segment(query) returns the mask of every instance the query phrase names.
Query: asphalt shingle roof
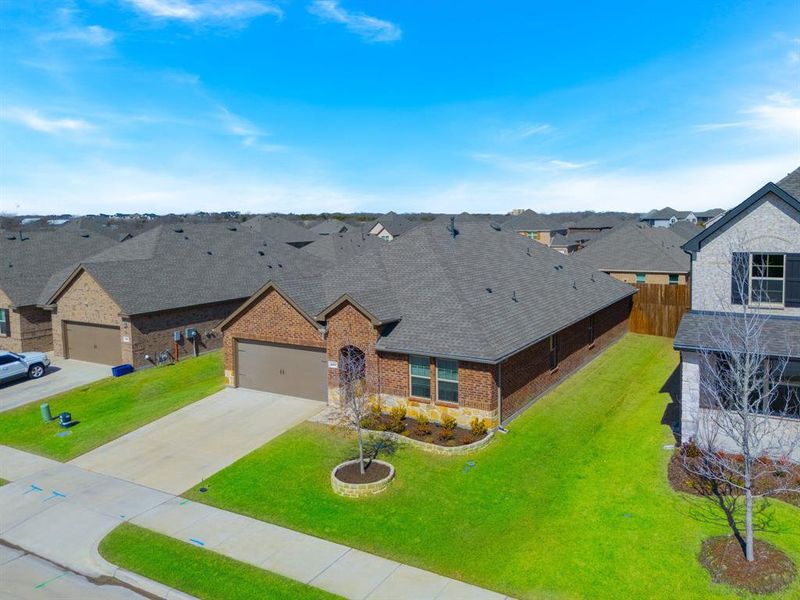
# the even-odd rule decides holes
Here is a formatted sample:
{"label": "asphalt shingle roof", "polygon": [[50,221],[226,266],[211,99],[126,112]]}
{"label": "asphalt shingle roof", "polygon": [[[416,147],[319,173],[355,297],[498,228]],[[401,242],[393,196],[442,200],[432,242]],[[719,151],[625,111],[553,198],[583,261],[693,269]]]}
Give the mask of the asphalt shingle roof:
{"label": "asphalt shingle roof", "polygon": [[690,256],[682,250],[681,245],[687,240],[667,228],[653,228],[636,224],[629,224],[613,230],[579,252],[575,256],[586,264],[604,271],[637,272],[687,273],[690,269]]}
{"label": "asphalt shingle roof", "polygon": [[327,235],[343,233],[348,230],[348,225],[344,222],[337,219],[327,219],[317,224],[310,228],[310,231],[319,235]]}
{"label": "asphalt shingle roof", "polygon": [[[730,332],[731,314],[725,314],[696,311],[690,311],[684,314],[675,337],[674,348],[680,350],[723,351],[727,348],[720,348],[719,340],[726,338],[725,333]],[[763,325],[762,334],[764,352],[773,356],[800,358],[800,317],[791,317],[769,316]]]}
{"label": "asphalt shingle roof", "polygon": [[59,228],[53,229],[32,230],[20,232],[0,230],[0,287],[8,296],[14,306],[29,306],[38,304],[40,296],[54,275],[65,270],[69,272],[83,259],[117,244],[116,239],[93,232]]}
{"label": "asphalt shingle roof", "polygon": [[303,244],[315,241],[318,237],[318,235],[291,221],[275,215],[259,215],[249,219],[241,224],[243,229],[248,229],[274,240],[283,242],[289,244]]}
{"label": "asphalt shingle roof", "polygon": [[548,231],[556,229],[547,218],[530,209],[526,210],[503,223],[503,228],[512,231],[520,232],[523,231]]}
{"label": "asphalt shingle roof", "polygon": [[800,200],[800,166],[788,174],[777,183],[778,186],[798,200]]}
{"label": "asphalt shingle roof", "polygon": [[371,229],[377,224],[381,225],[394,237],[402,235],[418,226],[420,222],[412,221],[404,217],[393,212],[388,212],[369,224],[367,231]]}
{"label": "asphalt shingle roof", "polygon": [[674,216],[677,219],[685,219],[690,213],[690,211],[681,211],[668,207],[663,207],[665,208],[652,210],[642,217],[642,220],[662,220],[669,219]]}
{"label": "asphalt shingle roof", "polygon": [[401,238],[339,266],[316,278],[288,279],[278,285],[312,318],[346,294],[380,321],[400,320],[385,327],[376,347],[381,350],[450,357],[487,362],[497,362],[527,346],[636,292],[633,288],[572,259],[509,231],[498,231],[488,223],[472,222],[459,223],[456,219],[457,236],[453,237],[444,223],[436,222],[421,225]]}
{"label": "asphalt shingle roof", "polygon": [[333,264],[340,264],[352,259],[364,252],[372,251],[384,245],[385,241],[375,236],[371,236],[359,230],[351,230],[343,233],[321,236],[315,242],[303,247],[302,251],[328,261]]}
{"label": "asphalt shingle roof", "polygon": [[[287,277],[296,277],[316,274],[328,267],[328,262],[257,232],[232,225],[210,224],[201,225],[159,226],[134,238],[82,261],[81,265],[117,303],[125,314],[132,315],[250,297],[266,279],[281,281]],[[51,287],[51,296],[62,283],[63,279]]]}

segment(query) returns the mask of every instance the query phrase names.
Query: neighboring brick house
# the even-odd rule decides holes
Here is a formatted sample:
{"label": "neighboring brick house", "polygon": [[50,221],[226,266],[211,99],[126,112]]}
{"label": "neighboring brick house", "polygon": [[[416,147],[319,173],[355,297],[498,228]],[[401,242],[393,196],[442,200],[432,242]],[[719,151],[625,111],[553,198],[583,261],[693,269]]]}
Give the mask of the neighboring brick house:
{"label": "neighboring brick house", "polygon": [[626,332],[633,288],[522,237],[485,222],[459,222],[457,217],[454,228],[437,221],[419,226],[392,243],[340,265],[317,277],[269,281],[219,326],[224,335],[225,371],[228,384],[334,402],[338,399],[338,366],[345,350],[352,345],[366,356],[365,380],[386,408],[403,403],[412,417],[423,412],[436,421],[445,413],[454,415],[463,426],[477,416],[494,426],[518,413],[544,391],[570,374]]}
{"label": "neighboring brick house", "polygon": [[8,350],[16,352],[41,351],[47,352],[53,350],[51,314],[41,306],[47,299],[40,298],[51,279],[57,279],[59,273],[73,268],[83,258],[115,245],[116,241],[110,237],[89,231],[69,228],[65,230],[59,229],[40,229],[20,231],[0,230],[0,350]]}
{"label": "neighboring brick house", "polygon": [[566,228],[554,225],[551,220],[544,216],[539,214],[532,210],[527,209],[503,223],[503,230],[512,231],[522,236],[536,241],[546,246],[549,246],[553,237],[557,234],[566,234]]}
{"label": "neighboring brick house", "polygon": [[[765,407],[769,414],[786,411],[796,415],[797,420],[784,423],[794,436],[800,436],[800,403],[796,400],[800,387],[800,202],[794,194],[800,195],[800,168],[776,184],[769,183],[739,205],[729,211],[684,245],[692,260],[691,311],[684,315],[673,345],[681,354],[681,440],[686,443],[702,434],[698,425],[710,416],[702,381],[705,377],[702,370],[710,367],[707,358],[726,359],[718,340],[725,338],[734,343],[738,334],[731,330],[731,320],[746,311],[764,323],[758,327],[758,343],[766,355],[788,361],[776,400],[784,405]],[[734,284],[744,281],[744,287]]]}
{"label": "neighboring brick house", "polygon": [[264,278],[272,277],[279,281],[285,277],[319,272],[329,264],[284,243],[232,224],[158,226],[120,245],[87,258],[49,291],[48,302],[52,311],[54,353],[59,356],[109,364],[131,363],[138,368],[154,363],[161,352],[178,359],[221,346],[222,340],[213,329],[250,296]]}
{"label": "neighboring brick house", "polygon": [[685,285],[689,281],[690,259],[681,247],[686,240],[668,228],[657,228],[631,223],[614,229],[575,255],[580,260],[626,283],[650,283],[666,285]]}

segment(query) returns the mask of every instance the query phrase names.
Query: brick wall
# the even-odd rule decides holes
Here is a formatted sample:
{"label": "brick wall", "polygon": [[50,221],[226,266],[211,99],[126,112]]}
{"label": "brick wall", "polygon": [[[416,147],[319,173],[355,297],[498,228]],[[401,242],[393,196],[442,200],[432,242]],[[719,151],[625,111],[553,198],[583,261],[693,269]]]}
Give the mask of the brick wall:
{"label": "brick wall", "polygon": [[19,315],[11,309],[11,299],[0,289],[0,309],[7,309],[10,332],[9,336],[0,335],[0,350],[17,352],[21,352],[22,341],[20,335],[21,330],[19,320]]}
{"label": "brick wall", "polygon": [[590,346],[588,330],[589,319],[584,319],[558,333],[559,361],[556,369],[551,370],[549,366],[549,340],[545,339],[519,352],[502,363],[501,368],[502,416],[504,420],[522,409],[547,390],[570,375],[627,331],[628,319],[630,312],[630,299],[625,299],[597,313],[594,320],[595,341]]}
{"label": "brick wall", "polygon": [[175,343],[173,337],[174,331],[181,331],[184,335],[178,345],[177,359],[193,356],[193,344],[185,336],[185,329],[194,328],[198,333],[198,352],[204,352],[222,347],[223,339],[221,333],[213,331],[218,324],[240,306],[243,300],[192,307],[137,316],[125,319],[126,333],[131,341],[134,367],[148,366],[145,355],[153,357],[166,349],[171,355],[175,355]]}
{"label": "brick wall", "polygon": [[[52,314],[52,325],[53,349],[56,356],[64,357],[66,350],[63,337],[63,321],[83,322],[122,327],[122,321],[119,315],[121,311],[116,303],[87,272],[83,272],[57,300],[57,308]],[[121,330],[122,362],[133,362],[131,344],[122,342],[127,331]]]}
{"label": "brick wall", "polygon": [[29,306],[21,308],[14,312],[16,323],[12,323],[12,327],[15,326],[20,340],[20,352],[34,351],[47,352],[53,350],[52,322],[50,312],[34,306]]}
{"label": "brick wall", "polygon": [[[329,315],[327,319],[327,359],[338,363],[341,349],[348,345],[353,345],[365,353],[367,382],[370,393],[380,393],[379,357],[375,349],[375,343],[378,338],[378,330],[371,321],[350,303],[344,303]],[[338,369],[328,369],[328,390],[337,390],[339,384]]]}
{"label": "brick wall", "polygon": [[223,337],[224,358],[226,379],[229,385],[235,385],[235,339],[252,340],[324,348],[326,344],[319,330],[313,325],[277,292],[270,289],[246,311],[226,327]]}

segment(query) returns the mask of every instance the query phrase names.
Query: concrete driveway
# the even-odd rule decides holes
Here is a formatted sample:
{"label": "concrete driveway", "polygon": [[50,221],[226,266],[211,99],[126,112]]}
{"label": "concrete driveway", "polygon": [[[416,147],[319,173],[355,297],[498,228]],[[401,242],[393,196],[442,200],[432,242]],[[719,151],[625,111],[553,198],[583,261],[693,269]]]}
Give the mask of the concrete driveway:
{"label": "concrete driveway", "polygon": [[326,404],[322,402],[250,390],[226,388],[220,392],[194,403],[73,460],[69,463],[87,470],[109,475],[173,494],[180,494],[292,427],[325,409]]}
{"label": "concrete driveway", "polygon": [[92,382],[111,375],[110,367],[94,363],[56,358],[51,357],[52,363],[44,376],[37,380],[22,379],[4,384],[0,384],[0,412],[8,410],[31,402],[43,400],[48,397]]}

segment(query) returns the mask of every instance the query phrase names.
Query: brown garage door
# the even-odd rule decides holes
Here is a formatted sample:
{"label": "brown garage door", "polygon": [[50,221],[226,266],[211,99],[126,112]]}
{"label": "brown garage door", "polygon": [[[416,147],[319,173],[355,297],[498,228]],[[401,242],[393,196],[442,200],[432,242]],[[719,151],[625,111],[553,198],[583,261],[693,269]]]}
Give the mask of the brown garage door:
{"label": "brown garage door", "polygon": [[288,346],[252,341],[237,341],[237,367],[238,385],[245,388],[323,401],[327,401],[327,373],[325,350],[296,346]]}
{"label": "brown garage door", "polygon": [[84,323],[66,322],[65,327],[65,343],[67,358],[111,365],[119,365],[122,361],[120,331],[119,327],[107,326]]}

